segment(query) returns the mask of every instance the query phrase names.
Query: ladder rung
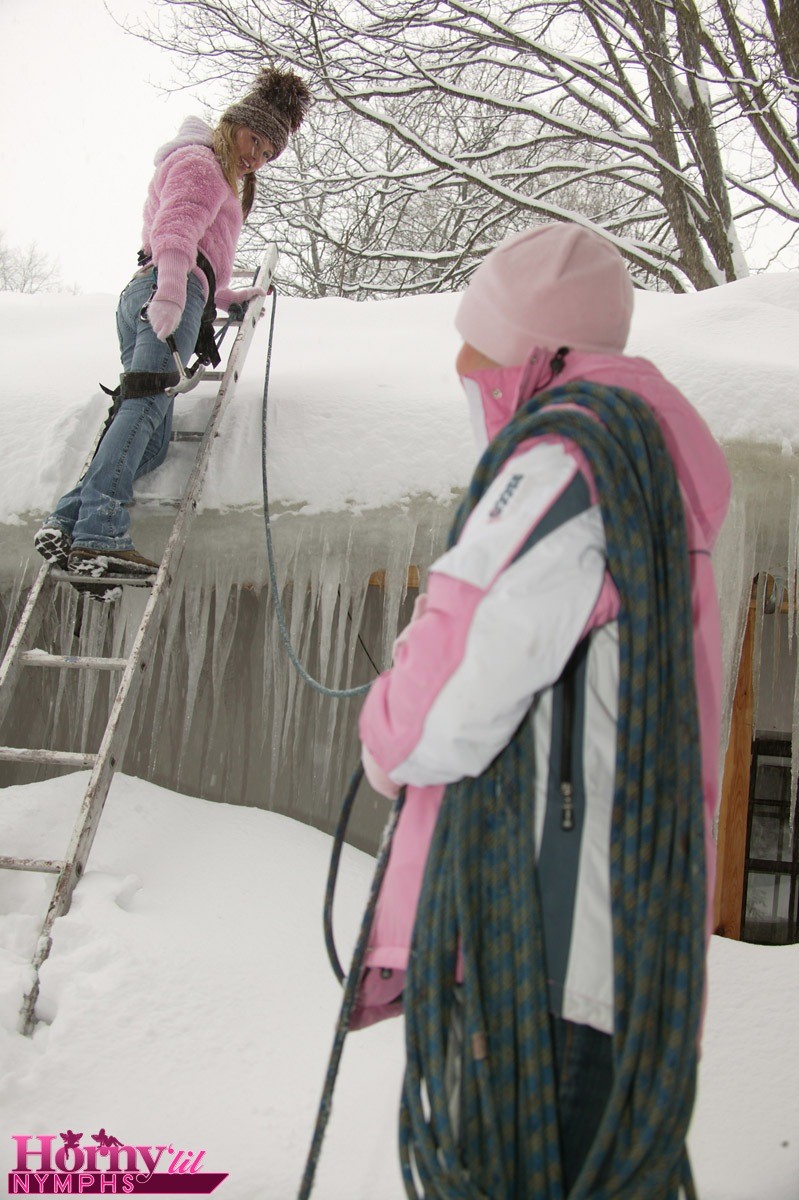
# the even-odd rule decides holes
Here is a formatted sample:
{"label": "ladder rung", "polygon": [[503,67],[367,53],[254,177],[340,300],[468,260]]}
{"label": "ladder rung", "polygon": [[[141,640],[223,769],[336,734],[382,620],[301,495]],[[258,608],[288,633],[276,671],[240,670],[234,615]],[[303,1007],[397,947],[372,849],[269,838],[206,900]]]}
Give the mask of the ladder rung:
{"label": "ladder rung", "polygon": [[155,574],[143,576],[125,575],[110,575],[92,576],[67,572],[56,568],[51,568],[51,576],[57,582],[66,582],[76,585],[121,586],[127,585],[152,587],[155,581]]}
{"label": "ladder rung", "polygon": [[136,508],[175,508],[180,507],[183,502],[184,497],[164,497],[153,495],[145,495],[136,497]]}
{"label": "ladder rung", "polygon": [[16,857],[0,856],[0,869],[14,870],[45,873],[59,874],[66,865],[65,861],[21,858]]}
{"label": "ladder rung", "polygon": [[205,435],[203,431],[176,430],[172,432],[170,440],[174,442],[193,442],[200,441]]}
{"label": "ladder rung", "polygon": [[35,649],[21,653],[21,660],[26,666],[43,667],[63,667],[76,669],[115,670],[123,670],[127,665],[127,659],[121,658],[60,655],[54,655]]}
{"label": "ladder rung", "polygon": [[202,381],[221,381],[224,377],[225,373],[221,371],[205,371],[202,376]]}
{"label": "ladder rung", "polygon": [[4,746],[0,746],[0,761],[21,762],[35,762],[44,763],[55,766],[64,766],[89,768],[94,766],[97,758],[96,754],[39,749],[19,748]]}

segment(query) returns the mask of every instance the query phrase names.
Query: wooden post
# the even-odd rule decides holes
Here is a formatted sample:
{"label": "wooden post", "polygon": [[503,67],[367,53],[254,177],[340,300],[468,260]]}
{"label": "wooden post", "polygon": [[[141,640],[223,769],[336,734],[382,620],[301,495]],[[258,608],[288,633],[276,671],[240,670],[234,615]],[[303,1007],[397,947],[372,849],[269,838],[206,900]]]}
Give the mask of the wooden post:
{"label": "wooden post", "polygon": [[753,686],[753,656],[755,621],[755,605],[753,601],[749,608],[732,711],[730,734],[725,760],[719,821],[717,874],[715,897],[715,931],[738,941],[741,935],[743,893],[754,711]]}

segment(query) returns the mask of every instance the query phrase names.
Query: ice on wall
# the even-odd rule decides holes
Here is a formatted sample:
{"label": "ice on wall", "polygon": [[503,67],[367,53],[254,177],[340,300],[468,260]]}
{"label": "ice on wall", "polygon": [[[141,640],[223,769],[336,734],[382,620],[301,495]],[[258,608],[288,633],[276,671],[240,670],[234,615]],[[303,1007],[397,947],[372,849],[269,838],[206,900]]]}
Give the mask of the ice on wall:
{"label": "ice on wall", "polygon": [[[443,546],[449,521],[474,461],[468,418],[452,365],[458,342],[452,326],[456,297],[438,296],[379,302],[279,300],[269,401],[269,474],[280,585],[296,650],[311,671],[331,686],[365,682],[389,661],[391,643],[408,610],[408,567],[426,568]],[[263,321],[213,453],[203,501],[136,718],[124,769],[194,794],[275,808],[327,827],[357,753],[355,722],[360,702],[320,700],[294,676],[279,640],[266,573],[261,505],[261,404],[268,321]],[[799,331],[799,277],[769,274],[689,296],[639,294],[629,351],[653,359],[698,407],[725,447],[735,480],[732,506],[715,555],[724,630],[725,722],[728,718],[753,577],[764,570],[794,579],[797,556],[799,426],[795,348]],[[0,296],[6,419],[0,475],[0,593],[5,614],[13,614],[34,571],[30,543],[37,521],[76,477],[106,405],[96,381],[113,382],[118,370],[113,339],[113,297]],[[40,736],[64,748],[95,748],[111,684],[31,672],[2,736],[7,743],[35,745]],[[161,469],[141,482],[133,527],[137,547],[157,557],[171,521],[167,499],[180,494],[195,448],[177,444]],[[79,639],[92,645],[123,646],[139,618],[135,598],[84,620]],[[46,625],[50,644],[74,651],[78,599],[65,588]],[[179,402],[176,425],[202,427],[212,399],[199,390]],[[368,843],[380,822],[377,807],[356,835]],[[385,571],[380,588],[368,584],[377,571]],[[3,779],[21,779],[19,772],[3,768]]]}
{"label": "ice on wall", "polygon": [[[355,727],[359,699],[335,700],[318,695],[295,675],[282,643],[267,575],[262,516],[254,512],[221,518],[214,514],[200,515],[176,580],[139,700],[124,770],[191,794],[282,811],[329,829],[348,779],[359,758]],[[392,639],[405,620],[417,589],[408,587],[409,565],[434,558],[442,543],[451,508],[420,499],[403,510],[374,510],[354,516],[344,513],[308,517],[285,512],[272,519],[280,593],[293,649],[311,674],[330,687],[344,687],[370,682],[390,658]],[[96,750],[116,684],[104,674],[38,670],[23,673],[16,702],[4,726],[3,742],[13,745],[53,745],[63,749]],[[60,586],[37,645],[66,654],[121,656],[132,643],[147,598],[142,589],[127,589],[121,602],[111,607],[87,601],[68,586]],[[353,829],[355,841],[371,846],[383,825],[384,807],[374,796],[363,801]],[[4,783],[31,780],[32,768],[3,766]],[[379,586],[369,581],[379,571]]]}

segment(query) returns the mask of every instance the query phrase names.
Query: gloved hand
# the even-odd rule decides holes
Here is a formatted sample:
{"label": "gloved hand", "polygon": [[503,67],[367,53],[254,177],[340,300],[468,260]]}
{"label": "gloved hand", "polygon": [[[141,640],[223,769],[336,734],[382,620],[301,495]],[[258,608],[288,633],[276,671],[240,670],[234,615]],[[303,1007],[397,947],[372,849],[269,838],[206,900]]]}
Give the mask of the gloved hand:
{"label": "gloved hand", "polygon": [[410,620],[394,641],[392,649],[392,662],[396,662],[397,652],[402,645],[404,645],[408,638],[411,625],[421,617],[423,616],[427,608],[428,598],[426,593],[420,593],[415,602]]}
{"label": "gloved hand", "polygon": [[150,301],[147,307],[147,318],[158,339],[164,341],[178,328],[183,314],[183,307],[174,301],[158,299],[157,295]]}
{"label": "gloved hand", "polygon": [[228,312],[231,304],[238,305],[243,308],[254,298],[267,295],[266,289],[258,287],[236,289],[217,289],[215,296],[215,303]]}
{"label": "gloved hand", "polygon": [[362,762],[367,779],[373,789],[390,800],[395,800],[401,790],[400,785],[393,782],[385,771],[380,767],[367,747],[362,743],[361,752]]}

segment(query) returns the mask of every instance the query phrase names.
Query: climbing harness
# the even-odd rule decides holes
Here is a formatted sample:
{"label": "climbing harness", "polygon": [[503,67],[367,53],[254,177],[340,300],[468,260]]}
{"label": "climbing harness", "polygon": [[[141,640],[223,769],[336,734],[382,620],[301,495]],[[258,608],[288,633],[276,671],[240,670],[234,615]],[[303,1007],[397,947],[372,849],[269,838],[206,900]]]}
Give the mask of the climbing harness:
{"label": "climbing harness", "polygon": [[[704,961],[705,890],[703,806],[693,656],[693,627],[683,504],[671,459],[650,408],[630,392],[583,382],[554,388],[529,400],[486,450],[453,525],[450,545],[501,466],[523,440],[553,433],[581,446],[597,484],[606,536],[608,567],[620,594],[617,750],[610,861],[614,956],[614,1083],[604,1116],[569,1200],[630,1200],[643,1196],[695,1196],[684,1140],[694,1098]],[[406,1067],[400,1119],[400,1152],[406,1194],[431,1200],[563,1200],[555,1084],[540,903],[536,883],[531,780],[536,763],[529,718],[484,774],[447,787],[428,857],[405,981]],[[360,981],[379,890],[404,794],[393,808],[349,974],[299,1200],[310,1196],[342,1048]],[[463,956],[465,1045],[459,1129],[453,1130],[443,1070],[458,954]],[[571,808],[565,803],[561,818],[568,824]]]}
{"label": "climbing harness", "polygon": [[[214,327],[217,315],[214,299],[216,286],[214,269],[206,256],[198,250],[196,262],[205,275],[208,285],[208,295],[201,317],[200,327],[195,347],[196,361],[188,367],[183,363],[173,336],[167,338],[166,343],[173,357],[174,370],[165,372],[133,371],[121,373],[119,385],[112,389],[100,383],[101,390],[111,398],[111,404],[97,442],[97,448],[116,417],[123,400],[130,398],[141,398],[160,393],[175,396],[191,390],[200,383],[208,366],[217,367],[221,362],[220,347],[231,325],[240,325],[245,315],[246,305],[233,304],[229,306],[227,319],[216,333]],[[140,319],[146,320],[148,307],[157,289],[157,269],[153,267],[154,281],[150,296],[140,311]],[[138,253],[139,267],[148,266],[153,259],[141,249]]]}
{"label": "climbing harness", "polygon": [[[199,330],[194,350],[198,360],[191,369],[186,371],[186,376],[191,379],[200,366],[204,367],[208,365],[217,367],[221,361],[214,329],[214,324],[217,314],[215,303],[216,283],[215,273],[210,262],[204,254],[198,249],[195,263],[205,275],[208,289],[206,301],[201,317]],[[146,320],[148,307],[157,290],[157,268],[153,267],[154,279],[153,287],[150,297],[141,310],[141,319]],[[152,255],[142,249],[138,253],[138,262],[140,267],[148,267],[152,262]],[[181,367],[178,359],[178,369],[180,374]],[[237,314],[233,319],[240,319]]]}
{"label": "climbing harness", "polygon": [[[261,456],[263,504],[266,544],[270,584],[280,634],[290,661],[301,678],[319,694],[336,699],[349,698],[365,694],[371,688],[371,683],[343,689],[330,688],[312,677],[300,662],[292,646],[280,597],[273,543],[269,505],[267,470],[268,435],[267,429],[269,384],[276,310],[276,291],[272,289],[272,305],[262,401],[262,452]],[[377,674],[378,670],[371,658],[359,634],[359,640]]]}

